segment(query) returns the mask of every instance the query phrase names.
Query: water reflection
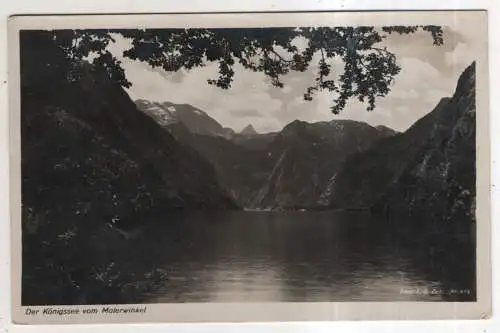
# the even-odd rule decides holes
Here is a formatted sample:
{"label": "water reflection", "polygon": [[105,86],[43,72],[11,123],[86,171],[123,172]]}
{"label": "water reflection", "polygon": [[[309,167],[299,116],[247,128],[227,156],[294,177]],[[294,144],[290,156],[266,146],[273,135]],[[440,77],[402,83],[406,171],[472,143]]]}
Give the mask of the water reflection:
{"label": "water reflection", "polygon": [[435,288],[447,288],[447,282],[431,279],[420,266],[414,264],[405,251],[399,250],[394,238],[376,223],[370,215],[362,212],[304,212],[282,213],[260,212],[230,212],[224,213],[182,215],[170,218],[168,222],[160,225],[150,226],[143,236],[150,246],[155,248],[157,262],[167,274],[167,280],[163,286],[146,296],[146,301],[154,303],[185,302],[310,301],[387,301],[442,300],[442,295],[423,295],[413,291]]}

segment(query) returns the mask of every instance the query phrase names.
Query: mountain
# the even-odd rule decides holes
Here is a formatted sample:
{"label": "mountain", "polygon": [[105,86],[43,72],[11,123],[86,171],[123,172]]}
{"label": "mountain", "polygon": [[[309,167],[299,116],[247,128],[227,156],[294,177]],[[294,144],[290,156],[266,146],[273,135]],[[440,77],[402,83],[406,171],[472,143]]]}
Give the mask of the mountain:
{"label": "mountain", "polygon": [[437,120],[450,101],[443,97],[434,110],[419,120],[404,133],[400,133],[380,141],[364,152],[351,155],[346,160],[335,180],[330,183],[329,200],[335,207],[352,208],[370,207],[379,196],[386,192],[389,185],[397,181],[404,169],[423,147],[431,132],[438,124]]}
{"label": "mountain", "polygon": [[381,132],[384,132],[387,136],[391,136],[397,133],[396,131],[391,128],[388,127],[383,125],[379,125],[374,127]]}
{"label": "mountain", "polygon": [[380,141],[367,150],[348,157],[332,188],[330,195],[331,203],[339,207],[373,207],[374,211],[388,213],[395,217],[400,215],[400,221],[418,220],[421,226],[429,222],[435,230],[445,225],[444,221],[453,221],[457,224],[464,222],[467,229],[474,217],[475,179],[475,63],[463,72],[458,81],[455,93],[452,98],[442,98],[434,110],[419,120],[405,132]]}
{"label": "mountain", "polygon": [[179,142],[195,150],[205,159],[211,163],[216,172],[218,182],[240,206],[246,206],[250,197],[266,178],[266,171],[269,167],[269,158],[265,150],[272,137],[267,134],[259,135],[250,124],[242,133],[236,133],[231,129],[223,127],[203,111],[184,104],[180,106],[169,102],[160,103],[137,99],[136,104],[141,111],[148,115]]}
{"label": "mountain", "polygon": [[270,133],[259,133],[255,135],[243,135],[238,133],[231,137],[231,141],[235,142],[237,144],[253,150],[263,150],[267,149],[268,145],[273,141],[278,133],[272,132]]}
{"label": "mountain", "polygon": [[247,148],[252,149],[265,149],[268,144],[274,139],[276,133],[268,133],[258,134],[251,124],[245,127],[240,133],[236,133],[233,129],[223,126],[205,112],[188,104],[176,104],[169,102],[163,102],[161,103],[140,99],[135,101],[137,108],[152,118],[161,126],[170,132],[174,132],[178,135],[183,135],[178,131],[184,131],[184,134],[188,133],[209,136],[223,137]]}
{"label": "mountain", "polygon": [[164,122],[162,126],[180,142],[197,150],[205,159],[211,163],[216,171],[218,181],[240,206],[252,208],[292,208],[300,206],[313,207],[325,204],[324,193],[328,182],[335,174],[346,156],[365,149],[378,140],[395,134],[396,132],[386,127],[375,128],[365,123],[345,120],[337,120],[329,122],[319,122],[311,124],[300,121],[295,121],[289,124],[279,133],[258,134],[250,124],[241,132],[229,138],[193,132],[184,122]]}
{"label": "mountain", "polygon": [[211,162],[217,173],[217,177],[219,182],[239,205],[247,208],[251,202],[251,198],[267,179],[269,171],[272,166],[272,160],[265,149],[254,149],[241,145],[222,137],[218,137],[203,135],[191,134],[190,138],[182,138],[178,137],[182,142],[187,143],[197,150],[205,159]]}
{"label": "mountain", "polygon": [[455,233],[459,227],[464,229],[468,235],[470,226],[475,220],[476,168],[476,141],[475,122],[476,116],[475,93],[475,62],[463,72],[458,81],[455,93],[438,115],[426,141],[406,166],[396,182],[392,183],[389,189],[376,203],[376,208],[388,210],[395,216],[408,215],[417,219],[425,219],[431,226],[434,232],[441,232],[443,227],[452,224]]}
{"label": "mountain", "polygon": [[[43,80],[22,87],[22,102],[21,116],[22,152],[23,298],[23,304],[76,304],[78,297],[84,297],[87,301],[105,302],[106,295],[101,292],[112,288],[93,278],[95,272],[107,274],[105,268],[113,262],[113,252],[120,236],[148,222],[168,223],[179,210],[202,210],[237,209],[236,204],[218,183],[214,167],[195,150],[178,142],[152,119],[139,111],[122,88],[94,70],[93,66],[80,64],[81,79],[70,83],[63,77],[50,77],[50,86]],[[123,276],[142,273],[122,270],[119,278],[110,278],[109,283],[120,281]],[[123,244],[121,251],[134,251]],[[58,290],[51,290],[50,285],[58,285]],[[128,276],[133,281],[138,277]],[[115,268],[124,267],[116,263]],[[102,244],[107,244],[103,251]]]}
{"label": "mountain", "polygon": [[[96,193],[100,192],[97,184],[99,177],[115,179],[110,186],[119,196],[128,197],[123,192],[132,191],[136,195],[134,188],[148,187],[155,188],[159,199],[175,200],[175,207],[204,208],[231,207],[232,203],[217,184],[213,167],[194,150],[179,143],[151,119],[139,112],[124,90],[96,76],[90,68],[81,83],[68,86],[60,87],[64,93],[45,97],[43,102],[33,97],[24,98],[23,114],[24,126],[23,164],[26,168],[25,179],[36,178],[38,184],[42,184],[54,177],[62,182],[66,176],[73,180],[71,185],[83,187],[78,191],[67,188],[59,188],[58,195],[67,190],[77,199],[77,194],[92,190],[85,180],[88,176]],[[120,184],[129,184],[125,189],[119,190],[116,177],[121,177]],[[98,204],[106,204],[108,199],[103,197]],[[136,180],[124,181],[129,176]],[[145,184],[137,184],[144,178]],[[49,184],[61,184],[57,181]]]}
{"label": "mountain", "polygon": [[412,265],[435,281],[453,281],[451,288],[460,289],[467,285],[471,297],[476,298],[476,283],[476,229],[475,202],[476,198],[475,79],[475,62],[461,74],[452,98],[443,98],[434,109],[403,133],[381,140],[366,151],[348,157],[337,177],[332,183],[329,195],[331,205],[344,208],[369,208],[379,228],[399,243],[402,250],[412,254]]}
{"label": "mountain", "polygon": [[241,135],[250,136],[256,135],[258,134],[256,130],[254,129],[253,125],[249,124],[240,132]]}
{"label": "mountain", "polygon": [[265,149],[254,149],[237,143],[232,140],[220,136],[202,135],[190,132],[188,128],[182,123],[175,123],[164,127],[175,139],[185,145],[193,148],[205,159],[211,163],[216,172],[218,182],[231,196],[239,205],[244,207],[248,206],[249,199],[252,195],[266,179],[267,175],[267,170],[270,169],[271,161]]}
{"label": "mountain", "polygon": [[162,126],[167,126],[176,123],[183,123],[191,133],[206,135],[221,136],[230,138],[235,134],[232,129],[223,127],[223,126],[205,112],[188,104],[176,104],[169,102],[154,102],[142,99],[140,99],[135,101],[138,108],[143,112],[153,118],[156,122]]}
{"label": "mountain", "polygon": [[364,150],[377,141],[393,134],[386,131],[379,130],[365,123],[347,120],[338,120],[327,122],[308,123],[296,120],[285,127],[268,146],[268,153],[274,163],[266,181],[252,199],[252,207],[267,208],[280,208],[315,207],[324,204],[322,198],[326,185],[331,178],[335,176],[344,159],[351,154]]}

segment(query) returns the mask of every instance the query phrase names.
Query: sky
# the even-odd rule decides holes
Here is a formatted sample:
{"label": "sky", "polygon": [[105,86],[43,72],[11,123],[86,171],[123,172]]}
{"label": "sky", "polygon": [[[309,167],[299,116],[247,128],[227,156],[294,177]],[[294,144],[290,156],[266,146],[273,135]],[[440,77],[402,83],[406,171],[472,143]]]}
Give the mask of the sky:
{"label": "sky", "polygon": [[[434,46],[430,33],[420,32],[410,35],[391,34],[380,45],[385,46],[396,55],[397,62],[403,70],[396,76],[390,93],[385,97],[377,100],[376,109],[370,112],[366,111],[366,104],[352,100],[339,115],[333,115],[330,110],[332,97],[325,92],[315,96],[313,101],[303,101],[304,90],[314,81],[314,65],[310,70],[303,72],[292,72],[283,77],[285,88],[273,88],[264,75],[245,70],[239,65],[234,66],[235,76],[231,89],[225,90],[206,84],[207,79],[216,77],[217,63],[208,63],[207,66],[190,71],[166,72],[158,68],[153,69],[145,63],[121,57],[122,51],[130,45],[125,39],[119,39],[110,48],[111,52],[121,60],[127,76],[132,85],[127,91],[132,99],[145,99],[158,102],[168,101],[178,104],[190,104],[204,111],[224,126],[240,131],[250,123],[260,133],[278,131],[291,122],[297,119],[310,122],[349,119],[366,122],[374,126],[384,125],[402,132],[434,108],[441,98],[453,95],[459,75],[475,58],[481,40],[470,27],[464,27],[459,31],[454,27],[444,27],[444,45]],[[340,60],[334,67],[343,68]]]}

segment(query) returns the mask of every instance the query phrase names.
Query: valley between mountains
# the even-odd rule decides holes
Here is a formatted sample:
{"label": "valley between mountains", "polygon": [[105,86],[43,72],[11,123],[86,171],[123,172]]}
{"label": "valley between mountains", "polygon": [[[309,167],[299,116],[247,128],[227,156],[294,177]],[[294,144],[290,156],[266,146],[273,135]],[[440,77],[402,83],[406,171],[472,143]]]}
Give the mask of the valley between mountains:
{"label": "valley between mountains", "polygon": [[239,133],[224,127],[204,112],[190,105],[178,105],[167,102],[161,103],[144,100],[136,100],[137,108],[155,120],[162,128],[168,132],[180,143],[193,148],[214,167],[218,182],[239,207],[249,209],[275,210],[292,209],[313,209],[326,208],[331,200],[329,187],[349,155],[364,151],[381,139],[394,136],[397,132],[383,126],[373,127],[365,123],[348,120],[336,120],[325,122],[309,123],[297,120],[290,123],[278,132],[258,134],[250,123]]}
{"label": "valley between mountains", "polygon": [[458,212],[470,215],[475,189],[475,74],[473,63],[460,77],[455,95],[449,98],[443,97],[435,108],[402,134],[384,126],[374,126],[361,122],[349,120],[337,120],[309,123],[297,120],[288,124],[280,132],[258,134],[250,124],[239,133],[224,127],[202,110],[186,104],[179,105],[167,102],[159,103],[140,99],[135,102],[139,110],[153,119],[181,144],[193,148],[214,168],[218,183],[239,208],[271,210],[340,208],[345,209],[364,209],[382,207],[402,213],[407,210],[416,213],[424,207],[438,218],[451,216]]}

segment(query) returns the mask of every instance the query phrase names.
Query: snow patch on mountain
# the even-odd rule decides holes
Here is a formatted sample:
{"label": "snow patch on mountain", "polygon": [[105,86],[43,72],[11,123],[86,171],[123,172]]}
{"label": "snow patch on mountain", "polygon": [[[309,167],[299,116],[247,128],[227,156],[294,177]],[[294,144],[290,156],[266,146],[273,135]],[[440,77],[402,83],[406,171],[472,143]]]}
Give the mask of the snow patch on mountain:
{"label": "snow patch on mountain", "polygon": [[191,133],[196,134],[204,135],[219,136],[227,138],[231,138],[235,134],[233,130],[228,128],[225,128],[219,123],[205,112],[189,104],[176,104],[169,102],[159,102],[140,99],[135,102],[139,110],[147,114],[162,126],[166,126],[177,123],[182,123]]}

